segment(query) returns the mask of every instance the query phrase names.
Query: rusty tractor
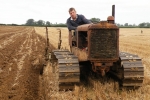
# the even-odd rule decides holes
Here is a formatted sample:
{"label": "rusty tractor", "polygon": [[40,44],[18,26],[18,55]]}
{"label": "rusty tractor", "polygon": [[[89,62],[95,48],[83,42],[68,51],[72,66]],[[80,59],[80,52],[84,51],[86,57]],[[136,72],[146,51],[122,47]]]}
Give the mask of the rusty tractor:
{"label": "rusty tractor", "polygon": [[107,20],[105,21],[100,21],[99,23],[91,24],[87,24],[78,26],[76,30],[69,31],[69,40],[70,50],[62,49],[61,48],[61,30],[60,33],[60,37],[58,45],[58,49],[54,50],[46,54],[51,55],[49,59],[52,64],[57,64],[57,66],[59,74],[59,80],[60,88],[62,84],[63,89],[64,88],[71,86],[80,82],[81,72],[81,66],[87,67],[86,66],[86,65],[91,66],[91,71],[98,74],[99,75],[104,76],[108,73],[112,74],[112,76],[116,77],[119,81],[120,86],[127,87],[133,87],[137,86],[138,87],[142,86],[143,81],[144,77],[144,67],[143,67],[141,58],[137,55],[125,52],[119,51],[119,29],[115,24],[115,5],[113,5],[112,8],[112,16],[108,16]]}

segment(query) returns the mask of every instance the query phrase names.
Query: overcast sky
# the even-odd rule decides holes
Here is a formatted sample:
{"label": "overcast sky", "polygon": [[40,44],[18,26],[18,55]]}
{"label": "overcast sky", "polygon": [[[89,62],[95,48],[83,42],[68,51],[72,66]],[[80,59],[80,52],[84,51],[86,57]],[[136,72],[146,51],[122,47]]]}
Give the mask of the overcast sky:
{"label": "overcast sky", "polygon": [[52,23],[66,23],[66,21],[69,16],[68,9],[73,6],[76,10],[78,14],[82,14],[87,18],[89,19],[94,17],[99,18],[102,20],[106,20],[107,16],[111,15],[112,11],[112,5],[115,5],[116,11],[115,18],[117,23],[123,24],[127,22],[130,24],[138,24],[144,22],[150,22],[150,0],[0,0],[0,23],[11,24],[11,23],[22,24],[26,23],[28,19],[32,18],[36,21],[40,20],[49,21]]}

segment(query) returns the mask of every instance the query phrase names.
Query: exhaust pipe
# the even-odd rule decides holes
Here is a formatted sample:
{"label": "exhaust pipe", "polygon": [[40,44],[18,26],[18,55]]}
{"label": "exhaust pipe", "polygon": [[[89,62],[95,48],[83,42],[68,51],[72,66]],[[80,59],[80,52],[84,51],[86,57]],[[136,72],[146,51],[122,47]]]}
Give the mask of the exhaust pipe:
{"label": "exhaust pipe", "polygon": [[114,18],[114,24],[115,22],[115,5],[112,5],[112,15]]}

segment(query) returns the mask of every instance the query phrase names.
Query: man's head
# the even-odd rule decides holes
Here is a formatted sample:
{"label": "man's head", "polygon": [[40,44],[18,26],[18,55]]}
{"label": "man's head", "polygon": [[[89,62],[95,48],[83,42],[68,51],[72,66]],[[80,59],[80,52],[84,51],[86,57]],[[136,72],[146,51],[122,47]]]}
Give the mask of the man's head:
{"label": "man's head", "polygon": [[70,8],[69,11],[70,17],[73,17],[71,18],[76,19],[76,17],[77,17],[75,8]]}

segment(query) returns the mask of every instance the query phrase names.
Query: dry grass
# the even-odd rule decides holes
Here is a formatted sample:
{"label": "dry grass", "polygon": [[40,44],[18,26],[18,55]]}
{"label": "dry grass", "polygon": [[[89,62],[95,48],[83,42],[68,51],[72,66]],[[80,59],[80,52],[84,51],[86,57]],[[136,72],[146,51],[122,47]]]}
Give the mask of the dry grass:
{"label": "dry grass", "polygon": [[[131,29],[127,29],[123,28],[125,29],[120,29],[120,38],[119,42],[120,50],[122,51],[129,52],[134,54],[138,54],[142,59],[145,71],[144,72],[144,79],[143,86],[135,91],[119,90],[117,86],[118,83],[115,82],[111,80],[111,81],[105,84],[102,84],[98,81],[93,79],[89,79],[91,84],[91,86],[87,86],[81,85],[80,87],[76,86],[74,91],[61,92],[56,89],[55,87],[57,83],[55,78],[51,71],[52,71],[51,67],[45,67],[44,73],[45,87],[46,88],[45,91],[47,94],[46,99],[47,97],[47,100],[51,99],[52,100],[133,100],[131,99],[138,100],[150,100],[150,95],[149,97],[150,91],[150,29],[141,29],[137,28]],[[50,43],[57,48],[58,40],[58,32],[56,28],[49,28],[49,33]],[[68,40],[68,32],[66,28],[61,28],[62,32],[62,47],[65,48],[69,49]],[[35,28],[37,32],[43,36],[45,35],[45,29],[43,28]],[[141,30],[143,30],[143,32],[141,35]],[[80,53],[77,53],[77,55],[80,55],[81,51]],[[81,58],[83,61],[84,57],[83,56],[83,59]]]}
{"label": "dry grass", "polygon": [[[59,34],[59,30],[57,29],[60,29],[60,28],[56,28],[50,27],[52,28],[48,28],[48,34],[49,32],[48,36],[49,34],[49,40],[52,45],[56,48],[57,48],[59,39],[58,40]],[[69,49],[70,49],[68,42],[68,32],[66,28],[61,28],[61,35],[62,35],[62,40],[63,38],[62,43],[62,48]],[[46,29],[43,27],[35,27],[36,32],[44,37],[45,37]]]}
{"label": "dry grass", "polygon": [[72,52],[77,56],[78,56],[79,61],[87,61],[87,54],[85,49],[82,50],[75,47],[76,48],[72,48]]}

